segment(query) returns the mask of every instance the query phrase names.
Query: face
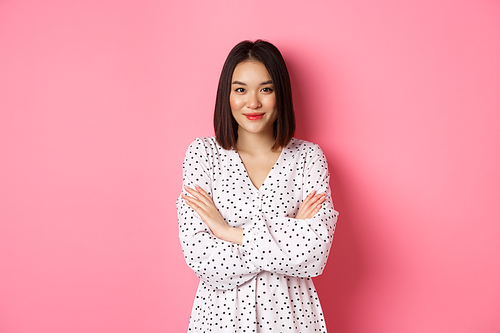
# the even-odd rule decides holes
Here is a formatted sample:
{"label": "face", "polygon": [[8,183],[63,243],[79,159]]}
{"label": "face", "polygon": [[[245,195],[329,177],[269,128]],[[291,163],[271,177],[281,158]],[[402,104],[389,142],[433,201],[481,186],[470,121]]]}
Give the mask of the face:
{"label": "face", "polygon": [[261,134],[266,135],[273,134],[273,123],[277,119],[276,100],[273,83],[265,65],[260,62],[254,61],[244,61],[236,66],[232,75],[230,99],[230,104],[233,116],[239,126],[238,133],[244,131],[255,134]]}

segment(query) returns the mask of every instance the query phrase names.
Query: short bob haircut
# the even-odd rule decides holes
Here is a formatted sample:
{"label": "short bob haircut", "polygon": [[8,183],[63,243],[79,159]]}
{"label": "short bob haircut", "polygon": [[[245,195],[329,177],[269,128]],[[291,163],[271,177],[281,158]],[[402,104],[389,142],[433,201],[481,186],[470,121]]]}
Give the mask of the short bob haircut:
{"label": "short bob haircut", "polygon": [[236,144],[238,137],[238,125],[232,115],[230,104],[230,95],[231,91],[232,77],[235,67],[240,63],[246,61],[257,61],[264,64],[271,77],[273,84],[276,98],[277,118],[274,124],[274,131],[275,143],[273,150],[285,147],[292,140],[295,130],[295,119],[292,98],[291,85],[289,76],[285,62],[279,50],[272,44],[266,41],[260,40],[253,42],[247,40],[239,43],[231,50],[224,64],[219,81],[216,99],[214,117],[214,127],[216,139],[220,146],[227,150],[236,149]]}

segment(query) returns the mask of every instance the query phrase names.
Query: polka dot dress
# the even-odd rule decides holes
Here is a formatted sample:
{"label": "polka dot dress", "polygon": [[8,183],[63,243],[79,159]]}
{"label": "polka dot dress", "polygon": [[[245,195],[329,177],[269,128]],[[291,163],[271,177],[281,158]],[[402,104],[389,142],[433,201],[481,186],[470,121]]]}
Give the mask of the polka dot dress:
{"label": "polka dot dress", "polygon": [[[243,244],[239,245],[216,238],[194,210],[179,197],[177,204],[180,242],[187,263],[200,280],[191,315],[188,332],[287,332],[327,332],[320,303],[311,278],[322,273],[325,266],[332,241],[338,213],[334,210],[329,189],[329,175],[326,159],[319,146],[305,141],[294,139],[286,146],[259,190],[253,185],[237,152],[223,149],[213,138],[197,138],[188,148],[183,165],[183,185],[191,187],[198,184],[210,195],[219,211],[229,225],[243,228]],[[318,193],[327,192],[326,200],[319,212],[312,219],[294,219],[302,200],[314,189]]]}

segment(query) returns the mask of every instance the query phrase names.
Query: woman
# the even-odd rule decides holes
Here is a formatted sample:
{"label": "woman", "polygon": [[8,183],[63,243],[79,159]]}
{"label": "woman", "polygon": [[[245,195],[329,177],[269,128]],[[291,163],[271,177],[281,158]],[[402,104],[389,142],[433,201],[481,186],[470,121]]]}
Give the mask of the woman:
{"label": "woman", "polygon": [[223,67],[218,87],[214,117],[215,137],[197,139],[189,146],[183,165],[183,192],[177,201],[180,240],[187,263],[201,280],[193,306],[189,327],[189,332],[327,332],[322,311],[311,277],[319,275],[323,271],[332,241],[338,213],[333,208],[329,185],[329,175],[325,156],[317,145],[293,138],[295,127],[290,81],[284,60],[276,47],[270,43],[259,40],[241,42],[231,50]]}

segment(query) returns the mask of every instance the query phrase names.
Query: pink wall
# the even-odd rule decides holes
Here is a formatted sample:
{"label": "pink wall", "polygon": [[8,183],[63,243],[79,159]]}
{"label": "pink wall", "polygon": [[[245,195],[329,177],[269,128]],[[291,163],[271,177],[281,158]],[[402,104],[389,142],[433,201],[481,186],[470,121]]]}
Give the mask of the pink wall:
{"label": "pink wall", "polygon": [[198,1],[44,1],[2,0],[0,10],[0,333],[184,332],[198,280],[184,263],[177,237],[175,202],[181,186],[181,163],[186,147],[197,136],[212,135],[211,119],[218,76],[227,52],[242,39],[264,38],[276,43],[287,59],[292,76],[298,120],[298,137],[319,143],[329,157],[336,208],[341,212],[332,255],[324,275],[316,280],[330,332],[500,332],[500,171],[500,2],[491,0],[357,1]]}

